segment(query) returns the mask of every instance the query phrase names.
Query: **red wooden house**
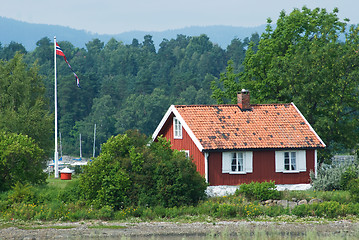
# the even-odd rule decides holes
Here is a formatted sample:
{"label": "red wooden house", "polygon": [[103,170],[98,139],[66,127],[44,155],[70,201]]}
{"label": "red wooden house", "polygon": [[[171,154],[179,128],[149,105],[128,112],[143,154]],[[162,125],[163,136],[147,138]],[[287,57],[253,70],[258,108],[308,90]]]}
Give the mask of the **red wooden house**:
{"label": "red wooden house", "polygon": [[254,181],[274,181],[278,184],[306,184],[310,182],[309,171],[317,172],[317,149],[326,147],[324,143],[310,125],[294,104],[269,104],[251,105],[249,91],[243,90],[238,95],[238,105],[171,105],[152,136],[154,140],[161,135],[170,140],[173,149],[182,150],[192,157],[200,174],[204,176],[211,186],[226,185],[237,185]]}

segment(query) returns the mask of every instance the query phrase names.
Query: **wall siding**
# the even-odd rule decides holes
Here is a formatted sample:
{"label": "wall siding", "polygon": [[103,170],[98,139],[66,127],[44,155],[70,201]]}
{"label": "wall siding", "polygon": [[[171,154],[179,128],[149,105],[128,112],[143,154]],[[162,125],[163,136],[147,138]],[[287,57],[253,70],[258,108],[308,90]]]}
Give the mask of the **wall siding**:
{"label": "wall siding", "polygon": [[311,169],[314,173],[314,150],[306,150],[306,159],[307,171],[298,173],[275,173],[275,151],[253,151],[253,173],[241,174],[234,174],[222,173],[222,152],[216,152],[210,153],[209,160],[209,181],[210,185],[214,186],[219,185],[238,185],[244,183],[257,182],[270,181],[274,181],[278,184],[293,184],[310,183],[310,179],[309,174]]}
{"label": "wall siding", "polygon": [[173,113],[168,119],[163,127],[159,133],[159,137],[161,135],[166,138],[170,140],[172,145],[172,149],[183,150],[189,150],[189,153],[197,167],[197,170],[204,178],[205,174],[204,154],[198,150],[197,146],[194,143],[186,131],[182,127],[182,139],[174,139],[173,126]]}
{"label": "wall siding", "polygon": [[[208,177],[209,184],[213,186],[220,185],[238,185],[244,183],[249,183],[253,181],[263,182],[264,181],[274,181],[278,184],[293,184],[310,183],[310,179],[309,174],[311,169],[314,173],[314,154],[315,150],[306,150],[306,161],[307,171],[298,173],[275,173],[275,151],[271,150],[253,151],[253,173],[241,174],[234,174],[222,173],[222,152],[209,152]],[[197,147],[184,129],[183,128],[182,135],[183,135],[182,139],[174,139],[173,132],[173,114],[172,114],[162,128],[158,135],[161,135],[170,140],[172,145],[172,149],[183,150],[189,150],[191,156],[197,167],[197,171],[203,176],[205,176],[205,171],[204,154],[199,151]]]}

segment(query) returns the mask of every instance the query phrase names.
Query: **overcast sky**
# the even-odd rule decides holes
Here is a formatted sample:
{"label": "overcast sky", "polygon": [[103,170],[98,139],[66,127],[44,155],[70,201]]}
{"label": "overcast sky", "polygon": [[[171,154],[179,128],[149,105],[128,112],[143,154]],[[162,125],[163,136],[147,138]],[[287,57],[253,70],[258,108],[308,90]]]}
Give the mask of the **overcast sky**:
{"label": "overcast sky", "polygon": [[275,23],[282,9],[289,13],[295,8],[301,8],[305,5],[311,9],[317,7],[326,8],[329,13],[338,6],[340,19],[349,18],[351,23],[359,24],[359,0],[353,0],[175,0],[96,0],[61,0],[57,1],[41,0],[1,0],[0,7],[0,16],[32,23],[39,23],[66,26],[95,33],[115,34],[133,30],[158,31],[194,26],[226,25],[233,26],[258,26],[266,23],[266,19],[270,17]]}

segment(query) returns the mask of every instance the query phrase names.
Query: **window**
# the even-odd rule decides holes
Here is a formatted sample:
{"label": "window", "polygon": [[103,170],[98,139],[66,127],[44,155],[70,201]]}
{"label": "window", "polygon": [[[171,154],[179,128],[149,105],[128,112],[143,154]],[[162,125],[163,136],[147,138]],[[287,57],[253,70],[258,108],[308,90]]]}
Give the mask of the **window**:
{"label": "window", "polygon": [[174,138],[177,139],[182,139],[182,126],[178,118],[174,117],[173,120],[174,134]]}
{"label": "window", "polygon": [[297,150],[295,151],[276,151],[275,154],[275,168],[276,172],[292,173],[306,171],[306,151],[304,150]]}
{"label": "window", "polygon": [[249,151],[245,152],[223,152],[222,155],[222,173],[237,174],[243,174],[250,173],[252,172],[253,160],[253,153]]}
{"label": "window", "polygon": [[232,154],[231,171],[234,172],[242,172],[243,170],[243,153],[241,152],[236,152],[232,153]]}
{"label": "window", "polygon": [[180,150],[180,151],[185,153],[186,158],[190,158],[190,155],[189,150]]}
{"label": "window", "polygon": [[296,163],[296,152],[284,152],[284,169],[287,171],[293,171],[297,170]]}

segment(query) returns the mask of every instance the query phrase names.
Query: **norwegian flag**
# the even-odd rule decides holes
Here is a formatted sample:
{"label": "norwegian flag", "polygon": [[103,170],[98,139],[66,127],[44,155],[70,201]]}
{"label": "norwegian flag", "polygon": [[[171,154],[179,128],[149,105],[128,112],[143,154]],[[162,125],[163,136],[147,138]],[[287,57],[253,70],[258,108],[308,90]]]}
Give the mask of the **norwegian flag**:
{"label": "norwegian flag", "polygon": [[56,42],[56,55],[62,56],[65,57],[65,56],[62,50],[58,44]]}
{"label": "norwegian flag", "polygon": [[57,43],[56,44],[56,55],[63,56],[65,61],[66,62],[73,73],[76,79],[76,83],[79,88],[81,88],[80,86],[79,79],[75,72],[73,70],[66,57],[63,51]]}

